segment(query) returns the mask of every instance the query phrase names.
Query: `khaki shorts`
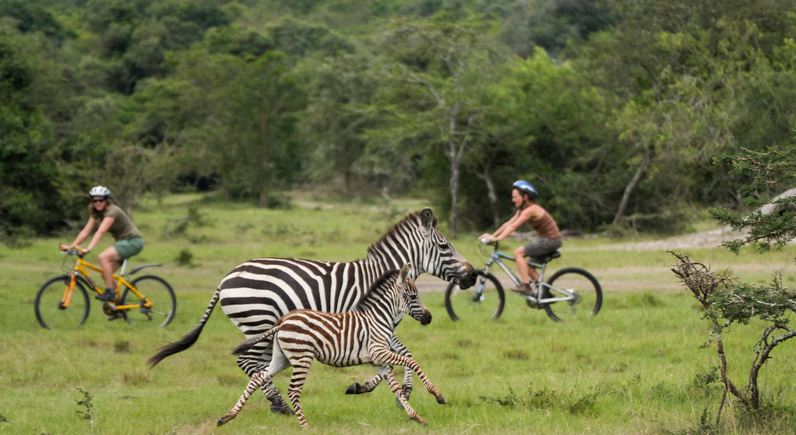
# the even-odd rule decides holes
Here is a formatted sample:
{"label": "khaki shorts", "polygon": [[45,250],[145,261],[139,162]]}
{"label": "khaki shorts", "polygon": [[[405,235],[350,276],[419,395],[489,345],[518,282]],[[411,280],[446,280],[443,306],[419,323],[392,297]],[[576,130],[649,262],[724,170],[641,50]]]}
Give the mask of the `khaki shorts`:
{"label": "khaki shorts", "polygon": [[544,255],[554,252],[562,246],[562,242],[561,238],[546,238],[538,237],[524,247],[525,253],[526,256],[532,258],[536,261],[539,262]]}
{"label": "khaki shorts", "polygon": [[133,238],[120,240],[115,242],[114,246],[117,252],[121,259],[127,259],[136,255],[143,249],[144,243],[143,238],[139,237],[135,237]]}

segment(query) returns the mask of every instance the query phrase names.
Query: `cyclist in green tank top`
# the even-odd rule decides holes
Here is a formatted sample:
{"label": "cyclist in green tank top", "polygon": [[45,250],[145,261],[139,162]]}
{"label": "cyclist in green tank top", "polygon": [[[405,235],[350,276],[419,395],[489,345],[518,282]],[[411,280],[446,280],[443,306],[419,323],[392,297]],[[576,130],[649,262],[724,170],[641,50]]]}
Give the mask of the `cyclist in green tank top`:
{"label": "cyclist in green tank top", "polygon": [[92,251],[100,242],[103,236],[109,232],[115,239],[115,244],[101,252],[98,257],[102,272],[102,277],[106,284],[106,291],[98,298],[107,301],[113,301],[115,293],[115,284],[112,275],[120,266],[122,261],[139,253],[143,248],[144,243],[141,233],[126,213],[118,206],[112,202],[110,190],[103,186],[94,186],[89,193],[91,201],[88,207],[89,215],[87,223],[71,244],[61,244],[59,249],[64,250],[74,249],[94,232],[89,244],[84,253]]}

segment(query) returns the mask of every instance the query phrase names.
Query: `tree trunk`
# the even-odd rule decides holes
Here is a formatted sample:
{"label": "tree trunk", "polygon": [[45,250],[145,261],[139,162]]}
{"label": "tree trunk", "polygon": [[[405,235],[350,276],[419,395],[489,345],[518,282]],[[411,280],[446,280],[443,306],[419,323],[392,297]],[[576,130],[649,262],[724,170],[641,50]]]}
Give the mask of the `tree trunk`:
{"label": "tree trunk", "polygon": [[489,174],[489,168],[484,166],[483,172],[476,174],[479,178],[483,180],[486,186],[487,190],[487,197],[489,204],[494,227],[498,227],[501,223],[499,218],[497,206],[497,196],[495,186]]}
{"label": "tree trunk", "polygon": [[629,201],[633,193],[640,183],[644,174],[648,169],[652,162],[654,151],[646,147],[643,160],[633,177],[626,187],[614,218],[611,225],[615,226],[619,224],[625,216]]}
{"label": "tree trunk", "polygon": [[450,233],[451,238],[456,237],[457,230],[458,210],[457,204],[458,200],[459,176],[459,162],[455,159],[451,159],[451,174],[449,182],[451,198],[451,206],[449,219]]}
{"label": "tree trunk", "polygon": [[[760,370],[767,360],[771,358],[770,354],[777,345],[796,336],[796,331],[789,328],[776,325],[767,327],[758,343],[756,356],[751,369],[746,390],[748,394],[748,404],[754,410],[760,409],[760,403],[758,381],[758,377]],[[787,333],[775,338],[769,342],[769,338],[773,332],[780,329],[785,330]]]}

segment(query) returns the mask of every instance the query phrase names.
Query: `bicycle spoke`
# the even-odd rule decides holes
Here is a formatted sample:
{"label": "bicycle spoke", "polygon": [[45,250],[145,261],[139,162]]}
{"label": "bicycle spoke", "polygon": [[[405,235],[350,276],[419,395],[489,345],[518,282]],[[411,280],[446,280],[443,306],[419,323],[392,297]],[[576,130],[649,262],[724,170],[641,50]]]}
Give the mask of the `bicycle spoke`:
{"label": "bicycle spoke", "polygon": [[84,324],[89,312],[89,299],[81,283],[76,281],[68,306],[63,306],[62,301],[70,279],[68,274],[49,280],[41,287],[36,296],[35,305],[35,311],[38,322],[43,327],[56,330],[76,328]]}
{"label": "bicycle spoke", "polygon": [[554,320],[570,322],[589,319],[598,313],[602,304],[602,293],[599,283],[590,273],[582,269],[574,268],[566,268],[555,273],[548,282],[550,286],[545,297],[560,298],[567,298],[564,300],[555,302],[545,305],[545,310],[550,318]]}
{"label": "bicycle spoke", "polygon": [[163,327],[167,325],[172,321],[176,311],[176,299],[170,285],[164,280],[156,276],[148,275],[136,279],[132,283],[145,298],[141,300],[129,289],[125,289],[121,305],[137,305],[139,307],[123,311],[123,317],[129,322],[138,325],[149,325]]}
{"label": "bicycle spoke", "polygon": [[452,320],[462,320],[480,322],[498,318],[501,314],[505,303],[504,294],[502,287],[495,277],[490,274],[480,274],[474,286],[464,290],[454,284],[450,284],[446,290],[445,301],[446,309]]}

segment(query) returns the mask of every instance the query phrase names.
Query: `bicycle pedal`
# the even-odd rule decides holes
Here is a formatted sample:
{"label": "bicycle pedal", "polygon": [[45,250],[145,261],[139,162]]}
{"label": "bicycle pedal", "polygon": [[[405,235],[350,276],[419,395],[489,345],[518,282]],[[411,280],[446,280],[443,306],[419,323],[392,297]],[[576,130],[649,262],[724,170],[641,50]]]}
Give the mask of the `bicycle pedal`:
{"label": "bicycle pedal", "polygon": [[104,314],[110,316],[118,313],[118,312],[112,302],[106,302],[102,304],[102,309]]}
{"label": "bicycle pedal", "polygon": [[541,309],[544,307],[543,304],[540,304],[530,299],[528,299],[527,298],[526,303],[529,308],[536,309]]}

